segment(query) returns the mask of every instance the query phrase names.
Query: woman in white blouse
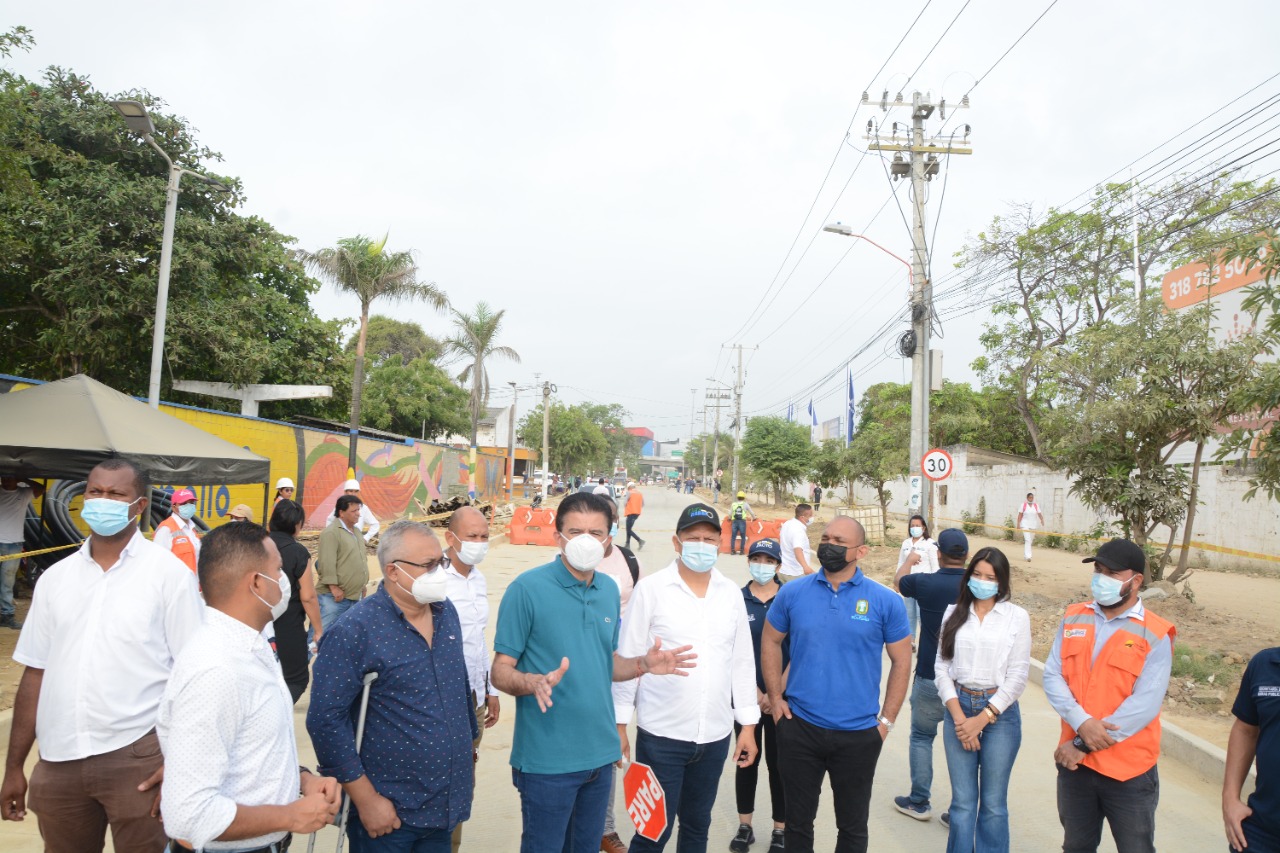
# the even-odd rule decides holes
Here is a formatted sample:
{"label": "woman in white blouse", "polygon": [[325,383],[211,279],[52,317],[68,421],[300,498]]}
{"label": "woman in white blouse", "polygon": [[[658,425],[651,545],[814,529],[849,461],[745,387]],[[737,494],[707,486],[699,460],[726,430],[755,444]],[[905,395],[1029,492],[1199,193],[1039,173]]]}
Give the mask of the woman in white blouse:
{"label": "woman in white blouse", "polygon": [[[905,565],[909,566],[909,573],[935,572],[939,569],[937,544],[930,537],[927,523],[921,515],[913,515],[908,522],[910,536],[902,544],[898,566],[899,571]],[[913,650],[915,646],[919,620],[919,607],[915,598],[904,598],[910,628]],[[895,591],[898,583],[895,577]]]}
{"label": "woman in white blouse", "polygon": [[1007,853],[1010,848],[1007,796],[1010,774],[1021,743],[1021,724],[1018,700],[1026,685],[1030,666],[1031,634],[1028,612],[1010,601],[1010,562],[998,548],[983,548],[974,555],[964,576],[958,601],[945,612],[934,673],[938,694],[948,712],[944,717],[944,744],[952,790],[947,853]]}

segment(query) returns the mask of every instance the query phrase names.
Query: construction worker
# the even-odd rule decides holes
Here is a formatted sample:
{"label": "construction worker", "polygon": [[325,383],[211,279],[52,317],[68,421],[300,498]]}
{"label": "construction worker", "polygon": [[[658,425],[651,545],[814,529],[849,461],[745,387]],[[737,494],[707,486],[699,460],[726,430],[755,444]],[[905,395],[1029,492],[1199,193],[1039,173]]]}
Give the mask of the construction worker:
{"label": "construction worker", "polygon": [[183,488],[174,492],[170,500],[172,511],[170,517],[164,520],[156,529],[154,540],[155,544],[170,551],[188,567],[192,573],[196,573],[201,539],[201,535],[192,520],[196,514],[197,507],[196,496],[191,489]]}
{"label": "construction worker", "polygon": [[[731,522],[731,554],[741,554],[745,553],[747,542],[746,520],[748,516],[753,520],[757,519],[746,500],[746,493],[740,490],[737,494],[737,500],[731,505],[729,514]],[[739,534],[742,538],[741,546],[737,545]]]}
{"label": "construction worker", "polygon": [[277,492],[275,498],[275,502],[282,500],[293,500],[295,492],[295,484],[289,477],[282,477],[278,479],[276,486]]}

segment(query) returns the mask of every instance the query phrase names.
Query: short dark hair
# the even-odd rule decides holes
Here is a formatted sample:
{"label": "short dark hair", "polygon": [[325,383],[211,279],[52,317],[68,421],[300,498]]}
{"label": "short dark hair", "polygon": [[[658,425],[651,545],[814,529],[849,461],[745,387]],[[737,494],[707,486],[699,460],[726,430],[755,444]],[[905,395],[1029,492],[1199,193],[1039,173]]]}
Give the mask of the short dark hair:
{"label": "short dark hair", "polygon": [[95,465],[95,469],[99,468],[105,470],[128,470],[132,472],[134,485],[137,496],[145,498],[149,496],[149,479],[148,472],[134,461],[122,456],[113,456]]}
{"label": "short dark hair", "polygon": [[291,535],[295,535],[301,527],[305,518],[305,512],[300,504],[292,500],[282,499],[275,504],[269,520],[269,529],[274,532],[279,532]]}
{"label": "short dark hair", "polygon": [[363,505],[363,501],[358,496],[345,494],[337,498],[335,506],[335,517],[341,512],[348,510],[354,504]]}
{"label": "short dark hair", "polygon": [[795,510],[795,517],[798,518],[805,512],[814,509],[809,503],[799,503]]}
{"label": "short dark hair", "polygon": [[252,522],[223,524],[202,538],[198,562],[198,576],[202,593],[209,604],[216,604],[224,601],[236,584],[250,571],[261,571],[266,568],[267,552],[265,542],[269,533],[261,526]]}
{"label": "short dark hair", "polygon": [[563,531],[563,519],[565,515],[572,513],[579,513],[600,514],[605,516],[607,522],[611,525],[613,520],[612,511],[602,496],[586,493],[576,492],[565,497],[558,506],[556,513],[555,524],[557,532]]}

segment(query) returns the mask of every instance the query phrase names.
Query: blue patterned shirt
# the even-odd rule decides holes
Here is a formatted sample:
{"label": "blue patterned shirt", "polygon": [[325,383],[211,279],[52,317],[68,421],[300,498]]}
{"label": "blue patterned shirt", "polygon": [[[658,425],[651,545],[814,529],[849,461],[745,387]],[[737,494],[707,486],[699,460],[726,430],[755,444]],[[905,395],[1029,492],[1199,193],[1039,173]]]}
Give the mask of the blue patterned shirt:
{"label": "blue patterned shirt", "polygon": [[[456,609],[448,600],[431,605],[434,622],[432,646],[405,618],[383,586],[347,612],[324,634],[314,670],[307,724],[321,772],[346,784],[366,774],[378,793],[392,801],[403,824],[416,828],[449,829],[469,818],[474,781],[472,743],[478,732],[463,650],[463,637]],[[373,671],[380,677],[371,686],[363,745],[358,755],[355,748],[355,733],[364,674]]]}

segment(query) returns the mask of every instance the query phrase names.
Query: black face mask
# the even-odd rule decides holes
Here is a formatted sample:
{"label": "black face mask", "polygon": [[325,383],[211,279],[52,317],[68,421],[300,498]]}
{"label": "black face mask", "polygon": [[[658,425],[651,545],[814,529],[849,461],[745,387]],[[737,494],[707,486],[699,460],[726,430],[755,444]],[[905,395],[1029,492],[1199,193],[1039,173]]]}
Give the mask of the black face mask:
{"label": "black face mask", "polygon": [[823,569],[829,573],[837,573],[845,569],[848,562],[848,547],[835,545],[828,543],[822,543],[817,550],[817,559]]}

